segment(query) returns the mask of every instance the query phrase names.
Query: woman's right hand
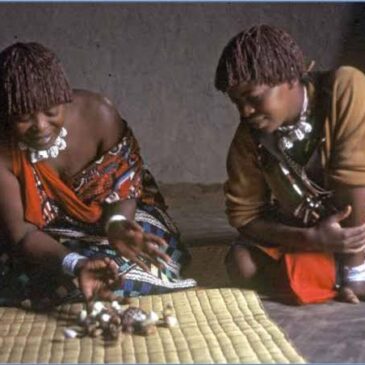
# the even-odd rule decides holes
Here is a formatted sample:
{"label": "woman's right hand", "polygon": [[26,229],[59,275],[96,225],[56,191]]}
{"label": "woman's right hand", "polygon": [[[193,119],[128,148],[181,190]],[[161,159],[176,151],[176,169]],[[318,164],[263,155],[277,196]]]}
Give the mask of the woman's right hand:
{"label": "woman's right hand", "polygon": [[100,258],[91,258],[80,260],[76,267],[76,274],[78,278],[79,287],[84,296],[88,307],[95,299],[111,301],[117,298],[116,297],[112,290],[119,289],[122,283],[122,279],[118,274],[118,268],[116,263],[109,257],[102,257]]}
{"label": "woman's right hand", "polygon": [[312,249],[327,252],[350,254],[355,254],[365,250],[365,224],[354,227],[341,227],[340,222],[344,220],[350,216],[352,210],[351,206],[348,206],[340,211],[321,221],[315,226],[308,229],[308,237],[309,249]]}

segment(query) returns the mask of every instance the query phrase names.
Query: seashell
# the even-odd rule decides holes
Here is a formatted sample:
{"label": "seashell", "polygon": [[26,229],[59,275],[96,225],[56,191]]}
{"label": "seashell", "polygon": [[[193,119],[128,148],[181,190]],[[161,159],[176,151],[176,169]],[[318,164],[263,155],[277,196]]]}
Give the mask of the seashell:
{"label": "seashell", "polygon": [[153,323],[157,323],[159,321],[159,317],[157,313],[153,311],[151,311],[147,316],[147,320]]}
{"label": "seashell", "polygon": [[166,326],[170,328],[173,327],[177,326],[178,323],[176,317],[172,316],[166,316],[164,319]]}
{"label": "seashell", "polygon": [[93,306],[93,310],[98,311],[96,312],[100,312],[105,309],[106,309],[105,305],[102,302],[98,301],[96,302],[95,302]]}
{"label": "seashell", "polygon": [[84,323],[88,315],[87,316],[87,312],[84,308],[79,314],[79,321],[80,323]]}
{"label": "seashell", "polygon": [[122,328],[124,329],[128,329],[130,332],[130,328],[134,328],[138,323],[142,322],[147,319],[147,313],[141,309],[136,307],[131,306],[123,312],[123,314],[121,318],[122,323]]}
{"label": "seashell", "polygon": [[100,311],[93,309],[90,314],[90,317],[96,318],[100,313]]}
{"label": "seashell", "polygon": [[76,338],[78,335],[78,333],[74,330],[70,328],[65,328],[64,330],[64,334],[66,338]]}
{"label": "seashell", "polygon": [[111,307],[118,312],[122,311],[122,307],[119,303],[119,302],[115,300],[115,301],[112,302]]}
{"label": "seashell", "polygon": [[108,327],[108,330],[107,330],[109,337],[113,339],[117,339],[119,336],[121,328],[119,328],[121,327],[111,323]]}
{"label": "seashell", "polygon": [[102,315],[101,313],[100,320],[103,322],[109,322],[111,318],[111,315],[108,313],[103,313]]}

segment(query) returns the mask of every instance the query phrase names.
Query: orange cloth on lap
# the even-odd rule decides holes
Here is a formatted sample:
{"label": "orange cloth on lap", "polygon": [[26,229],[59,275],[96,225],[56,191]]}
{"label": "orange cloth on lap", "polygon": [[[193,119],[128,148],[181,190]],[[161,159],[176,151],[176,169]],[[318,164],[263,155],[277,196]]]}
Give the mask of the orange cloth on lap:
{"label": "orange cloth on lap", "polygon": [[336,296],[335,283],[336,285],[336,275],[335,262],[333,254],[320,252],[295,252],[283,253],[280,248],[265,247],[257,245],[257,247],[275,260],[279,265],[279,269],[274,273],[273,284],[275,292],[274,295],[286,301],[293,302],[300,304],[320,303],[332,299]]}
{"label": "orange cloth on lap", "polygon": [[335,270],[335,263],[333,254],[309,252],[302,252],[298,253],[293,253],[285,254],[284,258],[286,266],[286,271],[290,287],[294,294],[298,303],[300,304],[319,303],[332,299],[336,296],[335,283],[335,279],[336,275]]}

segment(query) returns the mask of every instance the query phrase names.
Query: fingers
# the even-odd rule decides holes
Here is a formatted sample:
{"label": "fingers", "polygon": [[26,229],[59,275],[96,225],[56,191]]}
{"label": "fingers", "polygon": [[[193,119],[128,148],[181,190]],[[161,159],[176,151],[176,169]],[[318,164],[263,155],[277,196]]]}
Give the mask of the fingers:
{"label": "fingers", "polygon": [[338,299],[341,301],[353,304],[359,304],[360,302],[359,298],[356,295],[351,288],[344,286],[345,287],[341,287],[338,294]]}
{"label": "fingers", "polygon": [[150,271],[150,269],[141,258],[148,262],[151,262],[160,268],[164,268],[164,262],[168,263],[172,259],[168,255],[160,251],[159,247],[153,242],[146,242],[144,245],[143,251],[134,246],[130,248],[129,252],[134,252],[129,254],[127,258],[136,263],[146,271]]}
{"label": "fingers", "polygon": [[106,257],[105,256],[104,261],[107,266],[107,267],[116,278],[118,277],[118,266],[114,260],[113,261],[110,257]]}
{"label": "fingers", "polygon": [[108,287],[112,290],[116,290],[120,289],[123,285],[124,279],[123,275],[119,275],[118,278],[112,281],[108,282]]}
{"label": "fingers", "polygon": [[343,243],[341,252],[346,253],[357,253],[365,250],[365,225],[360,226],[348,228],[343,228],[344,235],[346,238],[342,241]]}
{"label": "fingers", "polygon": [[147,271],[149,270],[146,264],[137,257],[141,256],[146,259],[161,267],[160,260],[167,263],[170,261],[170,256],[163,252],[159,247],[164,247],[169,246],[164,239],[153,234],[149,233],[145,233],[143,232],[136,232],[130,236],[128,240],[116,240],[111,242],[117,250],[119,254],[136,263],[142,268]]}
{"label": "fingers", "polygon": [[144,236],[146,241],[148,241],[152,242],[157,245],[160,246],[164,247],[168,246],[167,242],[162,238],[156,235],[149,233],[145,233]]}
{"label": "fingers", "polygon": [[135,247],[131,247],[127,249],[123,250],[123,256],[139,266],[145,271],[150,272],[150,269],[146,262],[151,262],[157,266],[163,269],[164,265],[159,259],[163,260],[169,263],[170,257],[164,253],[161,252],[157,246],[152,243],[148,243],[145,245],[144,252]]}
{"label": "fingers", "polygon": [[138,257],[141,253],[140,249],[136,247],[125,246],[124,245],[123,250],[118,250],[122,256],[123,256],[132,262],[136,264],[140,267],[145,271],[149,272],[150,270],[148,266]]}
{"label": "fingers", "polygon": [[337,252],[345,254],[357,254],[365,251],[365,245],[357,248],[346,248],[340,251],[337,251]]}
{"label": "fingers", "polygon": [[345,236],[345,241],[355,241],[353,240],[359,241],[363,241],[365,244],[365,225],[361,225],[361,226],[352,227],[348,228],[342,228],[344,236]]}
{"label": "fingers", "polygon": [[140,255],[139,256],[143,258],[147,261],[152,262],[152,264],[153,264],[161,269],[165,267],[164,263],[159,260],[155,257],[147,254],[145,253],[140,253]]}
{"label": "fingers", "polygon": [[144,271],[149,272],[150,272],[150,269],[145,262],[142,261],[139,257],[135,256],[135,257],[132,261],[142,268]]}
{"label": "fingers", "polygon": [[337,213],[332,216],[335,220],[337,222],[343,221],[344,220],[350,216],[352,209],[353,208],[349,205],[346,206],[346,207]]}
{"label": "fingers", "polygon": [[364,237],[355,237],[345,240],[343,243],[343,249],[346,250],[360,250],[364,248],[365,246],[365,241]]}
{"label": "fingers", "polygon": [[171,259],[171,257],[164,252],[161,251],[158,246],[156,246],[153,242],[149,242],[148,244],[147,242],[146,252],[151,260],[157,260],[159,259],[166,263],[169,263]]}
{"label": "fingers", "polygon": [[80,272],[79,279],[80,288],[84,295],[86,302],[89,304],[93,302],[96,296],[99,296],[100,292],[104,287],[109,289],[122,281],[118,274],[118,267],[114,260],[109,257],[103,257],[101,258],[94,258],[88,259],[83,267]]}
{"label": "fingers", "polygon": [[123,228],[127,230],[131,230],[136,231],[143,232],[143,230],[142,228],[137,222],[129,220],[125,220],[127,221],[123,221]]}
{"label": "fingers", "polygon": [[160,247],[167,247],[168,245],[166,241],[162,238],[155,235],[153,234],[147,233],[143,236],[145,236],[146,243],[146,247],[145,251],[149,256],[153,258],[153,259],[158,258],[162,260],[167,263],[171,260],[170,256],[168,255],[164,252],[160,250]]}
{"label": "fingers", "polygon": [[87,307],[89,307],[94,300],[94,291],[92,286],[91,285],[88,285],[81,287],[85,300],[87,304]]}
{"label": "fingers", "polygon": [[118,296],[113,293],[109,288],[104,288],[100,289],[100,290],[98,294],[98,298],[101,300],[108,301],[112,302],[110,301],[116,300]]}

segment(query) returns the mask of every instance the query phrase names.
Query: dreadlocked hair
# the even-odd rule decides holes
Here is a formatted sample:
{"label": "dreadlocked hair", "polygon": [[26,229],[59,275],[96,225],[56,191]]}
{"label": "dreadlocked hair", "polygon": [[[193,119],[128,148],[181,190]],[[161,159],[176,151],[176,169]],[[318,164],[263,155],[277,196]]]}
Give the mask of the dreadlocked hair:
{"label": "dreadlocked hair", "polygon": [[12,44],[0,53],[0,117],[7,121],[10,116],[33,113],[39,111],[44,111],[55,105],[66,103],[72,101],[72,92],[63,69],[55,54],[40,44],[36,43],[19,43]]}
{"label": "dreadlocked hair", "polygon": [[304,57],[300,48],[290,35],[281,29],[267,25],[258,25],[240,33],[230,40],[224,49],[218,63],[215,78],[215,88],[225,93],[229,88],[237,85],[243,82],[252,82],[256,84],[266,84],[272,86],[297,79],[301,80],[306,72]]}

